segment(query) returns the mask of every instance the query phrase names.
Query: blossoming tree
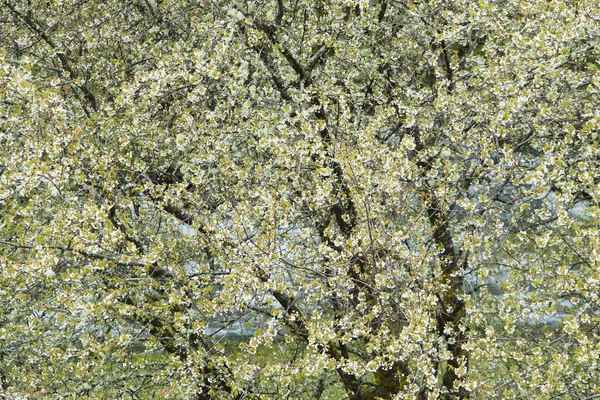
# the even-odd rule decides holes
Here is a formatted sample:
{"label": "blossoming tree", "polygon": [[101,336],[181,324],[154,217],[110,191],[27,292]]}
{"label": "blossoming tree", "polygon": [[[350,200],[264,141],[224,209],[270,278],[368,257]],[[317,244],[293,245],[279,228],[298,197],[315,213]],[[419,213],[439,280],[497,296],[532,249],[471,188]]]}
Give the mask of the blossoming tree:
{"label": "blossoming tree", "polygon": [[[29,1],[5,0],[0,5],[0,380],[6,398],[340,399],[593,398],[600,397],[600,266],[599,208],[600,8],[595,1],[488,0],[474,1],[233,0]],[[242,338],[232,337],[231,326],[246,324]]]}

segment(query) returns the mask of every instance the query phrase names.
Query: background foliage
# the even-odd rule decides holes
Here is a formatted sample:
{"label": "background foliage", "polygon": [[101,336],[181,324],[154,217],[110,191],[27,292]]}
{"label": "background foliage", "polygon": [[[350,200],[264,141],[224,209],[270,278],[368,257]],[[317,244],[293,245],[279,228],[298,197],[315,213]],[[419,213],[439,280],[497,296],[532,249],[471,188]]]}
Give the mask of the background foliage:
{"label": "background foliage", "polygon": [[[0,344],[1,386],[6,398],[55,398],[336,399],[595,398],[600,396],[600,308],[598,173],[600,7],[593,0],[370,1],[314,0],[6,1],[0,2]],[[242,324],[241,338],[231,334]]]}

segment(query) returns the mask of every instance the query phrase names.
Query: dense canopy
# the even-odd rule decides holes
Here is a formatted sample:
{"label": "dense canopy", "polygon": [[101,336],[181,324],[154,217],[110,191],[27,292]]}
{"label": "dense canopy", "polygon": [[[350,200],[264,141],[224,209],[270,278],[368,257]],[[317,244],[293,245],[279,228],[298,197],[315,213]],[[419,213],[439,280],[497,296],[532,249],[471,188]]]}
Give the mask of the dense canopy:
{"label": "dense canopy", "polygon": [[246,399],[600,399],[600,185],[600,7],[596,0],[205,0],[4,1],[0,3],[0,388],[9,398]]}

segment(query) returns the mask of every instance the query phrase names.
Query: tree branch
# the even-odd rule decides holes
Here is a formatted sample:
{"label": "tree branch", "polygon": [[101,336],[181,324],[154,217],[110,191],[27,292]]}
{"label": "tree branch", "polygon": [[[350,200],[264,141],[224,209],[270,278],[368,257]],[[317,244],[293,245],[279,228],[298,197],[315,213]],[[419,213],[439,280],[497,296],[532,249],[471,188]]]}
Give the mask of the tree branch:
{"label": "tree branch", "polygon": [[[36,34],[49,46],[54,49],[63,69],[69,73],[71,79],[76,79],[78,75],[75,70],[71,67],[69,58],[67,56],[63,51],[59,50],[57,45],[36,23],[29,15],[24,15],[17,10],[13,5],[8,2],[4,2],[14,15],[23,20],[29,29]],[[83,93],[85,99],[91,107],[92,109],[97,110],[97,100],[87,86],[82,84],[77,86]]]}
{"label": "tree branch", "polygon": [[276,88],[282,97],[285,101],[292,102],[292,98],[289,93],[287,85],[282,78],[274,61],[270,54],[268,52],[266,46],[262,46],[258,47],[256,46],[252,48],[258,53],[259,57],[267,69]]}
{"label": "tree branch", "polygon": [[254,26],[258,29],[265,33],[273,45],[274,43],[281,53],[302,81],[306,80],[307,77],[304,69],[300,62],[298,61],[296,56],[284,45],[278,40],[275,33],[276,29],[274,26],[270,25],[258,20],[254,20]]}
{"label": "tree branch", "polygon": [[16,243],[4,240],[0,240],[0,244],[2,244],[16,248],[32,250],[44,249],[51,250],[59,250],[74,253],[88,258],[109,261],[119,266],[128,267],[145,267],[149,275],[159,279],[167,277],[172,278],[176,277],[173,273],[155,263],[134,261],[124,261],[120,260],[114,256],[76,249],[66,246],[55,245],[37,246]]}

